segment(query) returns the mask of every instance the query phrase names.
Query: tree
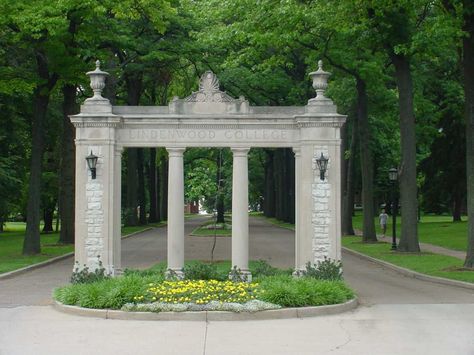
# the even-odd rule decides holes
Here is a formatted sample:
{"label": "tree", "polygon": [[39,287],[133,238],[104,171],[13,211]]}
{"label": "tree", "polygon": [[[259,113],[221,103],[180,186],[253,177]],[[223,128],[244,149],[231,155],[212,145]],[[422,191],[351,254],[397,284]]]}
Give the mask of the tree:
{"label": "tree", "polygon": [[466,135],[466,160],[467,164],[466,168],[467,184],[468,230],[468,242],[466,258],[464,264],[465,267],[474,268],[474,5],[471,1],[463,0],[463,16],[464,22],[463,29],[466,34],[463,40],[463,67],[464,81],[465,103]]}

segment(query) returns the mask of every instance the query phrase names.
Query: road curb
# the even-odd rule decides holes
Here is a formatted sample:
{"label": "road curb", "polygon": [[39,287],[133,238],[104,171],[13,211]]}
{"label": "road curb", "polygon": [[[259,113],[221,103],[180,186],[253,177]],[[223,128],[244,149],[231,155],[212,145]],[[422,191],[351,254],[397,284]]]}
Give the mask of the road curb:
{"label": "road curb", "polygon": [[60,312],[79,316],[107,319],[130,320],[165,321],[232,321],[255,320],[268,320],[312,317],[336,314],[346,312],[355,309],[358,305],[358,298],[353,299],[341,304],[313,307],[291,308],[286,308],[274,310],[267,310],[250,313],[246,312],[240,313],[220,311],[211,311],[193,312],[189,311],[183,312],[162,312],[158,313],[150,312],[130,312],[117,310],[103,309],[91,309],[75,306],[65,305],[55,300],[52,307]]}
{"label": "road curb", "polygon": [[[9,279],[14,277],[36,269],[44,267],[57,262],[68,258],[74,256],[74,252],[70,252],[35,264],[29,265],[19,269],[11,271],[6,273],[0,274],[0,280]],[[160,228],[158,227],[150,227],[145,229],[131,233],[127,235],[121,237],[121,239],[126,239],[132,237],[136,235],[153,229],[154,228]]]}
{"label": "road curb", "polygon": [[358,257],[362,259],[368,260],[392,270],[405,276],[411,277],[417,279],[445,285],[454,286],[474,290],[474,284],[466,282],[448,279],[439,277],[431,276],[407,269],[393,264],[364,254],[353,250],[346,247],[342,247],[343,251],[347,252],[347,253]]}

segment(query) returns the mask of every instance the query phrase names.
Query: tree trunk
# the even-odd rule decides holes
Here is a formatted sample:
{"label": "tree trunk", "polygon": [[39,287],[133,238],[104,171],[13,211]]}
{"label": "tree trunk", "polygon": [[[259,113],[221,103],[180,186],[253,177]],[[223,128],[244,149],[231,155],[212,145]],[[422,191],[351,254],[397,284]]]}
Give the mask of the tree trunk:
{"label": "tree trunk", "polygon": [[0,233],[3,233],[4,231],[4,223],[5,223],[3,218],[4,217],[0,216]]}
{"label": "tree trunk", "polygon": [[139,216],[139,224],[146,225],[147,222],[146,205],[145,178],[144,173],[144,155],[143,148],[137,148],[137,159],[138,181],[138,194]]}
{"label": "tree trunk", "polygon": [[44,147],[44,124],[50,97],[50,93],[57,81],[57,75],[50,76],[46,56],[41,50],[35,50],[35,56],[37,67],[37,71],[42,82],[35,87],[33,95],[32,137],[32,144],[30,164],[30,176],[28,189],[27,210],[27,220],[26,231],[23,246],[23,255],[31,255],[40,253],[40,212],[41,190],[42,163]]}
{"label": "tree trunk", "polygon": [[282,153],[283,153],[281,148],[276,150],[274,156],[275,181],[275,218],[279,220],[283,220],[284,213],[283,212],[284,205],[283,200],[284,191],[283,180],[283,167],[282,160],[283,162]]}
{"label": "tree trunk", "polygon": [[292,149],[287,148],[286,153],[287,151],[287,170],[288,192],[288,210],[287,219],[288,223],[295,224],[295,158]]}
{"label": "tree trunk", "polygon": [[60,243],[65,243],[72,244],[75,240],[75,148],[74,140],[75,136],[75,129],[70,120],[69,115],[77,113],[76,94],[76,85],[69,84],[65,84],[62,89],[63,93],[63,113],[61,143],[60,177],[59,211],[61,226],[59,240]]}
{"label": "tree trunk", "polygon": [[463,0],[464,10],[464,24],[463,29],[468,35],[463,38],[463,61],[464,81],[465,103],[466,131],[466,154],[467,198],[468,226],[468,241],[466,257],[464,266],[468,268],[474,268],[474,4],[468,0]]}
{"label": "tree trunk", "polygon": [[137,172],[137,149],[133,148],[129,148],[127,152],[127,175],[126,179],[127,183],[126,196],[126,203],[125,226],[134,226],[138,225],[138,218],[137,214],[138,200],[137,192],[138,188],[137,183],[138,179]]}
{"label": "tree trunk", "polygon": [[358,77],[356,78],[357,96],[357,113],[359,133],[360,158],[361,164],[362,190],[363,220],[363,236],[362,240],[365,242],[376,242],[377,240],[374,221],[374,207],[373,168],[373,159],[370,147],[371,139],[368,118],[368,99],[365,81]]}
{"label": "tree trunk", "polygon": [[168,161],[167,157],[163,156],[161,162],[161,175],[160,173],[161,179],[161,208],[162,218],[163,220],[167,220],[167,216],[168,190]]}
{"label": "tree trunk", "polygon": [[157,181],[156,176],[157,178],[156,159],[156,148],[150,148],[150,158],[148,171],[149,183],[149,199],[150,203],[149,222],[152,223],[159,222],[158,211],[158,207],[157,202],[158,204],[157,193]]}
{"label": "tree trunk", "polygon": [[264,191],[264,215],[267,217],[275,217],[275,202],[276,196],[275,192],[274,159],[274,151],[267,149],[265,151],[266,156],[265,161],[265,179],[264,186],[265,184]]}
{"label": "tree trunk", "polygon": [[218,191],[216,197],[216,210],[217,214],[216,223],[225,223],[225,219],[224,215],[225,211],[224,202],[224,192],[223,194],[224,185],[223,187],[224,180],[222,176],[222,155],[220,151],[218,151],[216,164],[217,168],[216,177],[216,182],[218,187]]}
{"label": "tree trunk", "polygon": [[[137,148],[129,148],[127,156],[127,200],[126,208],[127,210],[125,224],[128,226],[136,226],[139,222],[137,214],[137,209],[139,204],[138,195],[139,184],[138,186],[139,177],[137,173],[138,163],[138,152]],[[125,80],[127,92],[127,104],[131,106],[138,106],[142,90],[142,79],[140,73],[135,73],[125,72]]]}
{"label": "tree trunk", "polygon": [[354,167],[356,144],[356,140],[358,135],[357,131],[357,120],[353,120],[352,130],[351,135],[351,140],[349,150],[349,156],[346,161],[345,178],[342,206],[343,209],[342,214],[342,235],[355,235],[354,231],[352,221],[354,206]]}
{"label": "tree trunk", "polygon": [[53,232],[53,222],[54,212],[54,208],[49,208],[49,206],[45,208],[44,207],[43,216],[44,223],[42,231],[44,233],[49,233]]}
{"label": "tree trunk", "polygon": [[408,252],[420,252],[418,237],[417,224],[418,217],[417,212],[418,207],[417,194],[416,165],[416,150],[415,119],[413,101],[413,87],[410,68],[410,64],[408,58],[402,54],[396,54],[392,53],[391,58],[395,68],[399,97],[400,123],[401,149],[401,165],[399,171],[400,199],[402,212],[402,220],[401,235],[398,250]]}
{"label": "tree trunk", "polygon": [[463,203],[463,195],[461,191],[461,187],[457,185],[453,186],[452,205],[453,205],[452,210],[453,222],[459,222],[463,219],[461,219]]}

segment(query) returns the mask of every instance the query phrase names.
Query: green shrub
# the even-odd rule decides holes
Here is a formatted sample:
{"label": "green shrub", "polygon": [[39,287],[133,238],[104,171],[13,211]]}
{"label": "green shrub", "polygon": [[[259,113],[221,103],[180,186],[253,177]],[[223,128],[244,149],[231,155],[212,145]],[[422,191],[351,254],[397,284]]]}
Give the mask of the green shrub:
{"label": "green shrub", "polygon": [[72,284],[91,283],[106,279],[111,277],[110,273],[106,273],[106,269],[104,268],[101,260],[99,258],[98,263],[98,268],[91,272],[86,265],[81,269],[78,262],[75,263],[75,267],[70,280]]}
{"label": "green shrub", "polygon": [[149,283],[154,282],[162,282],[163,278],[151,276],[129,275],[126,276],[102,280],[92,283],[70,285],[56,289],[54,292],[54,298],[60,302],[69,305],[75,305],[87,308],[96,308],[100,309],[104,308],[119,309],[126,303],[130,302],[134,302],[134,297],[138,294],[143,294],[147,289]]}
{"label": "green shrub", "polygon": [[302,276],[307,277],[314,278],[320,280],[327,280],[338,281],[342,280],[342,262],[330,259],[325,256],[323,261],[318,261],[317,264],[313,265],[309,262],[306,265],[306,270],[301,272]]}
{"label": "green shrub", "polygon": [[254,278],[257,278],[263,276],[273,276],[281,273],[283,271],[279,269],[272,266],[265,260],[259,260],[255,262],[251,266],[251,271]]}
{"label": "green shrub", "polygon": [[185,275],[185,279],[190,280],[225,280],[227,279],[226,275],[219,273],[216,264],[210,264],[202,262],[192,262],[187,264],[186,264],[183,270]]}
{"label": "green shrub", "polygon": [[334,281],[320,280],[308,277],[304,278],[296,278],[289,276],[281,276],[262,277],[260,284],[262,291],[258,298],[264,301],[287,307],[317,306],[322,305],[342,303],[354,297],[353,292],[341,281]]}

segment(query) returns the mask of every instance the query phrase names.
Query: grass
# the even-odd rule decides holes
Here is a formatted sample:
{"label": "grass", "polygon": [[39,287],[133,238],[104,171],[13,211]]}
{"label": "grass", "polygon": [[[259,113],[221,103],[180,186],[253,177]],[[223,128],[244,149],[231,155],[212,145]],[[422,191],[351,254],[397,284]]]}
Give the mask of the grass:
{"label": "grass", "polygon": [[268,217],[264,216],[262,212],[250,212],[250,216],[265,218],[266,221],[270,223],[286,229],[295,230],[295,225],[291,223],[285,222],[282,221],[272,217]]}
{"label": "grass", "polygon": [[[230,237],[232,234],[231,226],[230,224],[230,220],[227,218],[225,218],[225,228],[208,229],[210,225],[211,226],[215,224],[214,220],[207,221],[198,227],[194,229],[191,233],[192,236],[209,236]],[[219,223],[218,222],[217,226],[221,226],[223,224]]]}
{"label": "grass", "polygon": [[[40,254],[28,256],[22,255],[22,250],[26,224],[22,222],[8,222],[5,226],[5,231],[0,234],[0,274],[19,269],[24,267],[42,262],[55,257],[69,253],[74,251],[74,246],[70,244],[58,244],[59,237],[59,233],[52,233],[46,234],[42,233],[40,236],[41,252]],[[145,226],[129,227],[122,228],[122,235],[126,235],[135,232],[143,230],[150,227],[155,227],[163,225],[163,223],[158,223]]]}
{"label": "grass", "polygon": [[[427,243],[459,251],[467,251],[467,231],[468,225],[466,220],[459,222],[452,222],[452,216],[441,216],[427,215],[421,217],[421,220],[418,225],[418,229],[419,241],[423,243]],[[353,219],[353,225],[354,229],[362,230],[362,212],[357,212]],[[392,229],[391,218],[390,216],[386,236],[392,236]],[[397,235],[400,236],[401,226],[400,215],[397,218]],[[377,216],[375,223],[377,234],[381,234],[378,218]]]}
{"label": "grass", "polygon": [[[173,287],[169,282],[164,284],[164,277],[165,263],[160,263],[147,270],[126,270],[125,275],[121,277],[104,279],[93,283],[68,285],[54,290],[54,298],[60,302],[70,305],[76,305],[87,308],[103,308],[120,309],[126,304],[149,303],[158,300],[157,291],[163,288],[173,288],[174,292],[165,294],[165,300],[159,299],[162,303],[177,303],[184,302],[183,298],[190,298],[186,302],[206,303],[210,301],[209,297],[203,297],[202,293],[208,294],[215,293],[218,281],[227,281],[231,263],[227,261],[211,264],[217,280],[213,282],[199,281],[195,283],[199,290],[194,293],[186,286]],[[292,278],[290,269],[284,270],[274,268],[262,261],[251,261],[249,265],[256,282],[249,285],[251,289],[248,295],[241,291],[236,295],[233,289],[241,289],[243,284],[239,283],[226,285],[223,292],[219,291],[218,299],[223,302],[228,302],[225,293],[229,293],[230,300],[237,303],[243,303],[251,297],[263,301],[286,307],[316,306],[321,305],[343,303],[354,297],[354,293],[341,281],[329,281],[310,278]],[[194,280],[203,280],[198,273],[191,274],[191,269],[204,271],[210,264],[194,261],[188,261],[185,266],[186,275]],[[201,289],[206,285],[210,285],[208,290]]]}
{"label": "grass", "polygon": [[343,246],[375,258],[389,262],[398,266],[406,268],[424,274],[456,280],[474,283],[474,271],[460,271],[463,265],[463,261],[453,257],[438,254],[428,253],[414,254],[394,252],[390,250],[391,244],[383,242],[372,243],[370,244],[362,243],[360,237],[345,236],[342,239]]}

